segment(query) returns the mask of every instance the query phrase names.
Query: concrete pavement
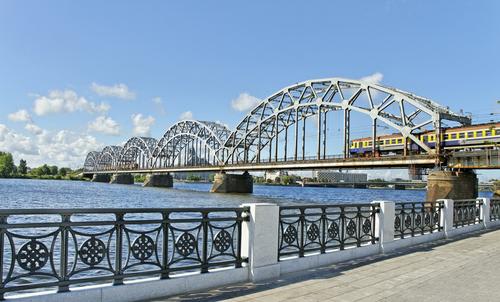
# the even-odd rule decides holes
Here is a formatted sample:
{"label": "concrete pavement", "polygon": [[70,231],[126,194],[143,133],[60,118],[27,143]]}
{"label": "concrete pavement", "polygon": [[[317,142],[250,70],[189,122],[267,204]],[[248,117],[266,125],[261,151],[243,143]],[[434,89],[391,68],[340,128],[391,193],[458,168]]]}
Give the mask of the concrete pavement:
{"label": "concrete pavement", "polygon": [[201,293],[196,293],[156,300],[154,302],[175,301],[300,301],[452,301],[500,301],[500,230],[473,233],[453,240],[442,240],[402,250],[386,255],[377,256],[350,261],[318,269],[286,275],[277,280],[257,284],[247,283],[224,287]]}

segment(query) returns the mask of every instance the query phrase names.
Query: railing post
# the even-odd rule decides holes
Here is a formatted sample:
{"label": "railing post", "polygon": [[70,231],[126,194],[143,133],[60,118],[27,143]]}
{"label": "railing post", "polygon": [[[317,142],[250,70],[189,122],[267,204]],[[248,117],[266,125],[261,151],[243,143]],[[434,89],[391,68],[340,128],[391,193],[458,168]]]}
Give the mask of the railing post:
{"label": "railing post", "polygon": [[69,291],[69,284],[67,280],[68,252],[68,225],[67,225],[70,221],[70,215],[62,215],[61,237],[60,265],[60,284],[58,288],[58,292],[65,292]]}
{"label": "railing post", "polygon": [[446,239],[451,237],[450,233],[453,229],[454,228],[453,224],[454,220],[454,201],[451,199],[439,199],[441,200],[437,200],[437,202],[443,202],[442,214],[441,219],[441,224],[443,227]]}
{"label": "railing post", "polygon": [[203,212],[202,215],[203,222],[202,223],[203,240],[202,243],[202,264],[201,273],[207,273],[209,268],[208,261],[208,235],[209,237],[208,230],[208,212]]}
{"label": "railing post", "polygon": [[123,285],[122,266],[122,261],[123,233],[124,213],[116,213],[116,223],[115,227],[116,235],[115,258],[115,272],[113,285]]}
{"label": "railing post", "polygon": [[491,208],[490,206],[491,202],[490,198],[477,198],[478,203],[479,202],[482,202],[480,214],[480,218],[484,227],[485,228],[489,228],[491,223],[490,221],[491,213]]}
{"label": "railing post", "polygon": [[394,235],[395,207],[395,203],[390,201],[374,201],[375,204],[380,204],[380,211],[376,217],[375,224],[375,235],[379,237],[380,249],[382,253],[387,253],[392,249],[391,244],[394,240]]}
{"label": "railing post", "polygon": [[241,253],[243,258],[248,258],[249,272],[249,279],[255,282],[263,280],[277,278],[280,274],[280,267],[278,262],[279,228],[279,206],[269,203],[252,203],[241,205],[250,208],[250,219],[243,222],[242,231]]}
{"label": "railing post", "polygon": [[162,259],[161,263],[162,267],[162,272],[160,278],[163,279],[168,279],[169,277],[169,265],[168,244],[169,246],[168,238],[169,240],[168,231],[168,225],[169,213],[167,212],[163,212],[162,215],[162,219],[163,221],[161,226],[162,230],[162,243],[163,241],[162,250]]}
{"label": "railing post", "polygon": [[[4,252],[5,254],[4,248],[5,250],[4,238],[6,230],[6,228],[2,227],[0,229],[0,300],[4,300],[4,272],[3,274],[4,266]],[[0,216],[0,224],[4,225],[5,224],[7,223],[7,216]]]}

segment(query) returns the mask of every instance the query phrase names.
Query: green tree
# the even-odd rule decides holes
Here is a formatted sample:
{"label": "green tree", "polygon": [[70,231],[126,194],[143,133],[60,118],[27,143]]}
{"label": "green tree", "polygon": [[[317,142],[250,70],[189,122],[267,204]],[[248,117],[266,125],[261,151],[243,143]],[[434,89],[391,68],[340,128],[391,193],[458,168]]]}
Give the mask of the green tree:
{"label": "green tree", "polygon": [[43,176],[50,175],[50,168],[45,163],[44,165],[33,169],[31,172],[32,175],[39,176]]}
{"label": "green tree", "polygon": [[56,166],[51,166],[49,167],[50,171],[49,174],[51,175],[55,175],[54,176],[58,174],[58,167]]}
{"label": "green tree", "polygon": [[72,169],[63,167],[59,169],[59,175],[63,177],[68,176],[66,175],[72,171],[70,170]]}
{"label": "green tree", "polygon": [[27,164],[26,160],[22,159],[21,159],[19,163],[18,169],[18,173],[22,175],[26,175],[27,173]]}
{"label": "green tree", "polygon": [[4,152],[0,152],[0,177],[9,177],[13,176],[15,170],[15,166],[13,160],[12,154]]}

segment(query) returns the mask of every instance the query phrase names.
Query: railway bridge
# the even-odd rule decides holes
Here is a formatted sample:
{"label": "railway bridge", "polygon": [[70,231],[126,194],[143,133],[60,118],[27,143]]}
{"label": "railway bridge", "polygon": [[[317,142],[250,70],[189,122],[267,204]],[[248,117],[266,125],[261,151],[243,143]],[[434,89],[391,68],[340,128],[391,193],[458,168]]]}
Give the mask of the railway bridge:
{"label": "railway bridge", "polygon": [[[455,170],[451,172],[434,172],[436,181],[451,186],[450,193],[457,187],[463,187],[463,179],[475,179],[470,169],[496,169],[500,167],[498,145],[500,129],[490,129],[491,138],[483,137],[489,132],[482,132],[480,136],[469,139],[475,144],[459,147],[447,148],[444,131],[451,125],[455,127],[472,127],[470,117],[457,113],[429,99],[398,89],[361,81],[338,78],[305,81],[283,88],[265,99],[246,115],[233,130],[218,122],[194,120],[182,120],[171,126],[161,138],[139,137],[130,138],[123,146],[107,146],[101,151],[89,152],[84,163],[84,174],[93,177],[95,181],[109,181],[117,183],[133,183],[132,174],[148,174],[147,185],[160,186],[172,186],[171,172],[217,172],[212,192],[252,192],[253,181],[248,171],[285,170],[340,169],[435,168],[439,170]],[[353,143],[355,139],[352,129],[360,124],[369,129],[371,135],[361,148]],[[341,123],[338,129],[331,123]],[[386,136],[398,139],[384,140]],[[244,174],[229,174],[237,171]],[[441,198],[451,196],[432,196]]]}

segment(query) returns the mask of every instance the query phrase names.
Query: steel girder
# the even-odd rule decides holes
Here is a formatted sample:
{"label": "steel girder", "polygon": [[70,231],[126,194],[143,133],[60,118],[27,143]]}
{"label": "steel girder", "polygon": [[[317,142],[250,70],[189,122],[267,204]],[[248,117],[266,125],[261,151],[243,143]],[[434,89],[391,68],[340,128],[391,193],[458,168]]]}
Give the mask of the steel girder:
{"label": "steel girder", "polygon": [[87,154],[84,164],[84,171],[93,171],[97,169],[97,166],[100,155],[100,152],[94,151],[92,151]]}
{"label": "steel girder", "polygon": [[154,149],[150,161],[150,168],[171,166],[180,155],[182,150],[189,147],[189,156],[193,158],[193,146],[188,146],[191,142],[198,141],[209,149],[210,157],[214,159],[214,164],[222,164],[224,155],[228,153],[223,146],[228,137],[231,132],[227,127],[219,123],[206,121],[184,120],[173,125],[167,130]]}
{"label": "steel girder", "polygon": [[[343,132],[344,158],[349,156],[351,112],[357,112],[365,115],[372,120],[373,151],[375,151],[377,122],[382,122],[404,137],[406,152],[407,142],[411,141],[427,154],[439,153],[441,124],[443,120],[453,121],[467,126],[471,122],[470,118],[457,114],[430,100],[398,89],[360,81],[338,78],[329,78],[302,82],[284,88],[265,99],[244,117],[233,132],[220,123],[190,120],[183,120],[170,127],[159,141],[153,138],[133,137],[123,146],[108,146],[100,152],[90,152],[85,160],[84,167],[86,171],[110,170],[136,163],[139,158],[144,157],[141,168],[155,169],[174,165],[176,158],[179,165],[183,150],[184,165],[191,165],[195,158],[201,156],[202,147],[209,151],[210,164],[217,165],[260,162],[260,158],[264,148],[269,148],[269,158],[271,162],[271,143],[275,143],[274,152],[274,160],[278,160],[278,148],[284,148],[284,157],[287,158],[287,138],[289,126],[295,130],[295,144],[293,152],[294,160],[298,159],[298,143],[299,123],[302,123],[302,132],[305,133],[306,118],[317,117],[317,155],[319,160],[321,144],[323,148],[323,159],[326,153],[326,123],[327,113],[331,111],[343,111],[344,119]],[[425,142],[421,141],[418,134],[427,127],[433,127],[436,132],[436,150],[430,149]],[[305,135],[302,134],[302,158],[305,153]],[[279,143],[279,135],[284,135],[285,143],[282,147]]]}
{"label": "steel girder", "polygon": [[[126,142],[118,160],[118,164],[121,168],[125,168],[129,167],[134,168],[147,168],[148,161],[151,157],[152,153],[158,142],[156,139],[148,137],[133,137]],[[134,166],[137,165],[137,167]]]}
{"label": "steel girder", "polygon": [[[350,112],[354,111],[368,115],[373,121],[374,127],[374,139],[376,135],[376,122],[381,121],[401,134],[404,138],[412,141],[429,154],[434,152],[415,134],[426,126],[433,125],[438,133],[443,119],[464,124],[471,124],[470,118],[457,114],[442,106],[428,99],[400,90],[376,84],[339,78],[324,79],[307,81],[284,88],[265,99],[249,113],[244,118],[229,137],[224,145],[230,152],[224,163],[251,162],[258,162],[262,150],[276,137],[290,126],[295,124],[295,133],[297,134],[298,123],[311,116],[334,110],[344,110],[344,157],[349,153],[349,138]],[[321,126],[321,117],[318,117],[318,132]],[[295,147],[295,158],[297,158],[297,141]],[[322,143],[318,141],[318,146]]]}
{"label": "steel girder", "polygon": [[118,166],[118,161],[120,157],[120,155],[123,149],[123,147],[119,146],[106,146],[100,153],[99,158],[97,163],[98,169],[99,170],[112,170],[117,168]]}

